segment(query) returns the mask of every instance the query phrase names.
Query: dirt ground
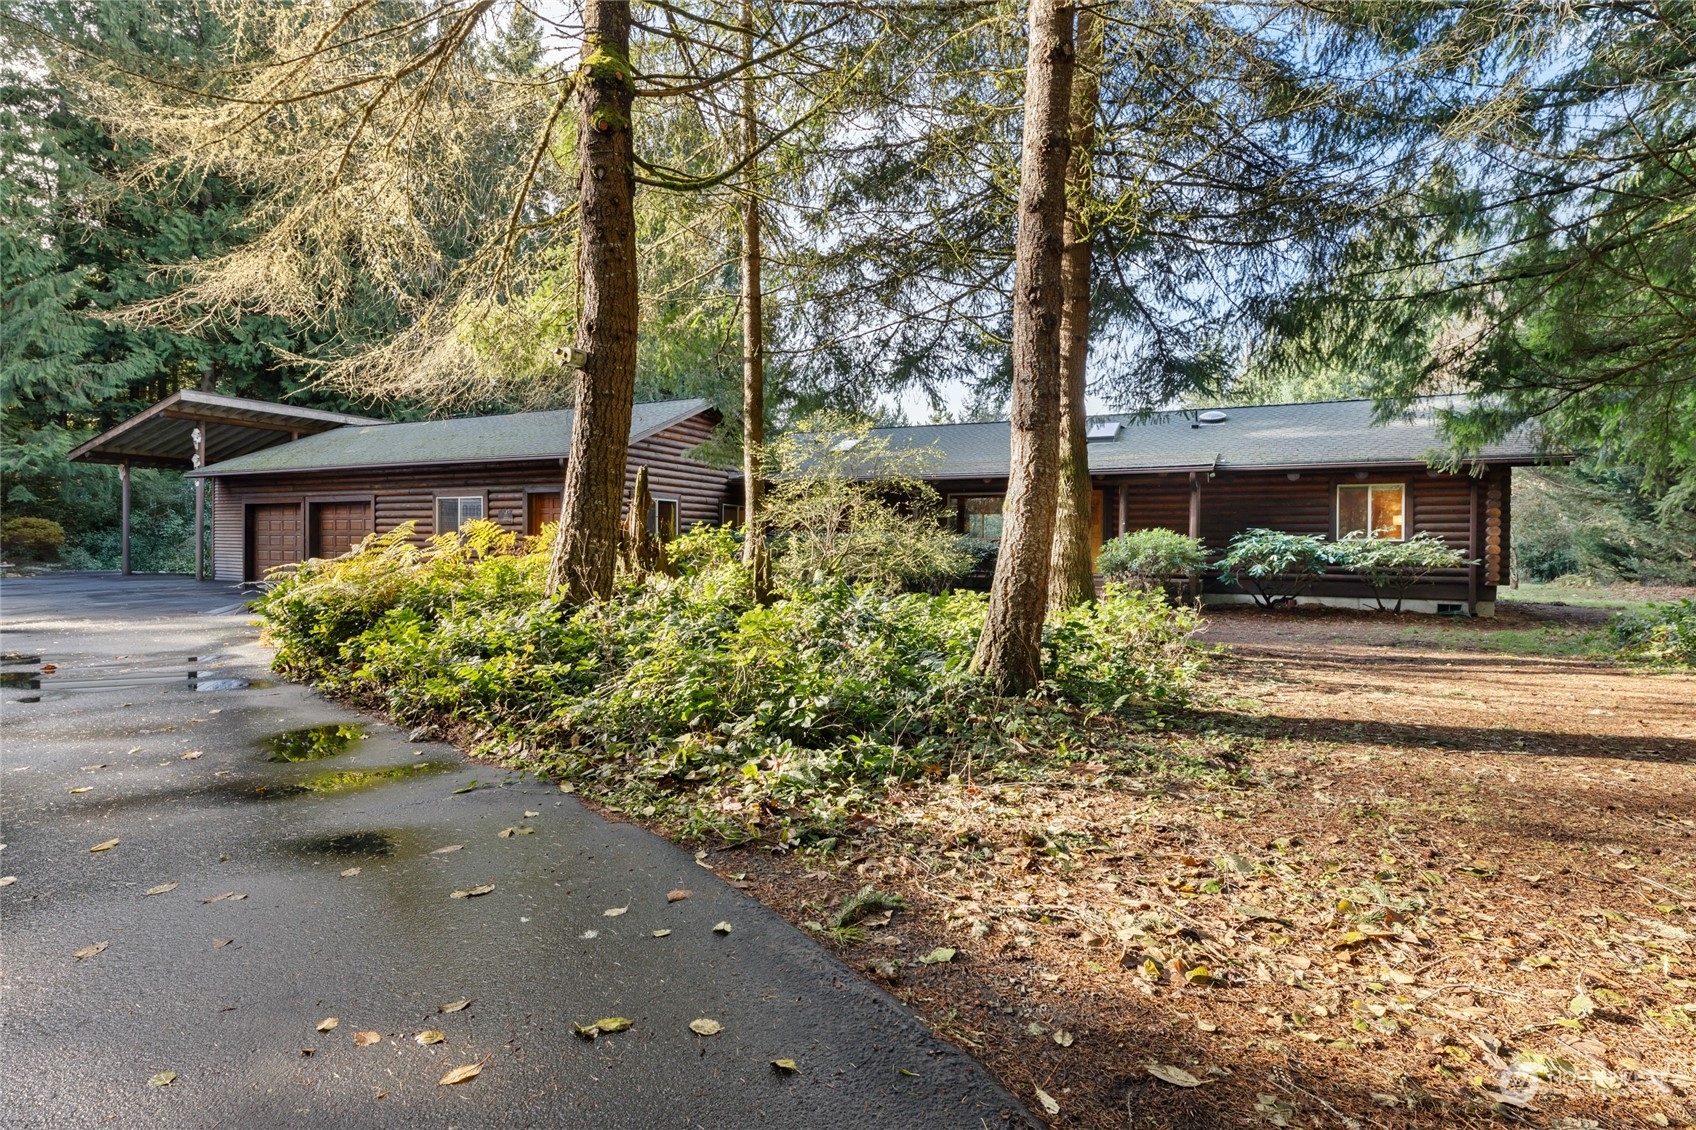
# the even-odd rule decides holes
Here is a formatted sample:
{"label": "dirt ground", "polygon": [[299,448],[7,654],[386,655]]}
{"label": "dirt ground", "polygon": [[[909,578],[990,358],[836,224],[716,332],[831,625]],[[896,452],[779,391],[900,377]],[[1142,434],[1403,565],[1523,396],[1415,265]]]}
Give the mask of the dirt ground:
{"label": "dirt ground", "polygon": [[[1210,612],[1204,639],[1221,647],[1197,709],[1149,727],[1143,745],[1170,753],[1174,771],[1154,779],[1087,754],[1035,779],[942,781],[906,790],[831,853],[714,852],[711,862],[793,920],[840,941],[847,961],[889,986],[942,1034],[981,1057],[1040,1118],[1065,1127],[1424,1127],[1518,1124],[1562,1128],[1696,1125],[1696,677],[1620,668],[1587,654],[1605,612],[1526,604],[1488,622],[1317,610]],[[907,906],[832,932],[842,900],[867,885],[904,898]]]}

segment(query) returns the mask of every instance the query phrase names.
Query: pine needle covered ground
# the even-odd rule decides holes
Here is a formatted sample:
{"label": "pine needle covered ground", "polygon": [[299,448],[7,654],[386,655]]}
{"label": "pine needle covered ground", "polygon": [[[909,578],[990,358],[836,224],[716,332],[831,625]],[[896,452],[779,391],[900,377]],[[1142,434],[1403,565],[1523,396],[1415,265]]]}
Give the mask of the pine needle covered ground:
{"label": "pine needle covered ground", "polygon": [[1056,1126],[1553,1127],[1682,1126],[1696,1121],[1696,679],[1510,645],[1586,627],[1508,611],[1496,625],[1318,612],[1213,614],[1206,637],[1229,647],[1211,675],[1212,703],[1138,734],[1139,760],[1096,750],[1036,750],[1020,777],[908,783],[827,853],[736,850],[710,860],[802,926],[827,929],[838,907],[870,883],[909,904],[849,944],[844,956],[992,1066],[1029,1108]]}

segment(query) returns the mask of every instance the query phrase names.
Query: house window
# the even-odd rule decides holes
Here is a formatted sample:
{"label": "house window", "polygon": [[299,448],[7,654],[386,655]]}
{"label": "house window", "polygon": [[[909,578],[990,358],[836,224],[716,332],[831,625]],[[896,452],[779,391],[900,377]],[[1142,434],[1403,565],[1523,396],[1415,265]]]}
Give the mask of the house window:
{"label": "house window", "polygon": [[1340,485],[1337,489],[1337,537],[1359,534],[1390,540],[1405,539],[1405,484],[1362,484],[1358,485]]}
{"label": "house window", "polygon": [[457,532],[467,523],[484,517],[484,498],[480,495],[452,497],[437,497],[436,502],[436,519],[435,528],[437,535]]}
{"label": "house window", "polygon": [[650,507],[647,518],[648,532],[663,542],[673,541],[678,535],[678,502],[674,500],[656,499]]}
{"label": "house window", "polygon": [[746,507],[741,504],[723,503],[721,507],[721,524],[734,529],[742,528],[746,521]]}
{"label": "house window", "polygon": [[959,497],[956,501],[959,512],[959,531],[969,537],[992,541],[1000,541],[1003,527],[1003,495],[987,495],[989,496]]}

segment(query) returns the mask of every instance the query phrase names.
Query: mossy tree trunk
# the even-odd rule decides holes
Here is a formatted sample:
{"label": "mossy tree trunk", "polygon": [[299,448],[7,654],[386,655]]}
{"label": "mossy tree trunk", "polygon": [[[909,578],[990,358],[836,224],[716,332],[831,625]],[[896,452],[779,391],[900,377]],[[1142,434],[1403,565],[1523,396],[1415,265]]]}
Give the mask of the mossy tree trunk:
{"label": "mossy tree trunk", "polygon": [[1058,493],[1048,601],[1050,609],[1070,608],[1094,598],[1094,563],[1091,552],[1091,484],[1088,461],[1085,395],[1092,279],[1092,242],[1089,207],[1093,192],[1093,153],[1099,104],[1103,30],[1093,10],[1083,7],[1076,15],[1076,66],[1070,104],[1071,150],[1067,173],[1067,193],[1061,273],[1064,292],[1060,326],[1060,368],[1064,386],[1060,425]]}
{"label": "mossy tree trunk", "polygon": [[1041,632],[1046,611],[1055,515],[1062,382],[1060,368],[1061,265],[1066,205],[1066,175],[1070,145],[1069,111],[1073,72],[1073,6],[1064,0],[1030,0],[1013,313],[1011,460],[1002,536],[985,625],[973,660],[973,669],[985,675],[1000,694],[1020,694],[1041,682]]}
{"label": "mossy tree trunk", "polygon": [[634,391],[638,310],[631,119],[635,85],[629,56],[632,11],[628,0],[587,0],[584,6],[583,60],[577,74],[579,193],[578,267],[581,302],[577,343],[589,356],[575,378],[575,408],[558,535],[549,571],[549,591],[575,603],[606,597],[611,593],[618,550],[618,537]]}

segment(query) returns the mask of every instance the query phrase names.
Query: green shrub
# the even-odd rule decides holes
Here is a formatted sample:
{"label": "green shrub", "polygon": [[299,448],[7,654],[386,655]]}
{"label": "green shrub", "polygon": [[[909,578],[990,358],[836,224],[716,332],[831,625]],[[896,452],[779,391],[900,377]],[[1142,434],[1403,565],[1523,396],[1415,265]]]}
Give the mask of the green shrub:
{"label": "green shrub", "polygon": [[1468,559],[1461,553],[1448,547],[1441,538],[1427,531],[1404,540],[1381,539],[1353,533],[1328,547],[1330,563],[1355,573],[1362,577],[1372,589],[1379,609],[1384,611],[1386,593],[1394,596],[1394,611],[1401,612],[1406,592],[1432,573],[1444,569],[1457,569],[1468,565]]}
{"label": "green shrub", "polygon": [[0,548],[10,555],[15,555],[22,559],[43,560],[55,554],[65,543],[65,531],[59,523],[46,518],[22,516],[9,519],[0,525]]}
{"label": "green shrub", "polygon": [[1134,583],[1148,589],[1162,588],[1169,582],[1201,572],[1206,566],[1206,554],[1202,541],[1164,528],[1152,528],[1123,534],[1105,543],[1098,558],[1098,570],[1106,579]]}
{"label": "green shrub", "polygon": [[1262,608],[1293,601],[1307,589],[1315,578],[1323,575],[1330,560],[1332,546],[1316,535],[1300,535],[1263,528],[1252,528],[1233,537],[1226,553],[1216,564],[1218,575],[1224,582],[1237,584],[1247,590]]}
{"label": "green shrub", "polygon": [[873,434],[869,424],[840,414],[823,412],[805,420],[766,447],[763,458],[773,481],[767,497],[766,518],[775,532],[773,561],[777,580],[792,592],[799,587],[845,583],[867,584],[891,591],[901,588],[939,590],[967,573],[974,564],[962,538],[944,525],[941,498],[922,476],[938,457],[932,448],[898,448],[886,437]]}
{"label": "green shrub", "polygon": [[1049,627],[1045,645],[1052,677],[1042,699],[995,701],[968,668],[988,603],[983,593],[899,593],[869,585],[813,584],[757,606],[730,535],[720,530],[693,532],[675,542],[678,577],[621,578],[611,599],[571,609],[544,600],[547,551],[520,552],[515,538],[486,521],[422,548],[407,543],[405,530],[369,539],[361,551],[333,561],[310,561],[278,580],[260,599],[277,668],[410,724],[436,724],[467,738],[480,750],[570,777],[605,795],[683,798],[693,817],[764,834],[761,813],[778,812],[789,827],[818,827],[841,817],[883,783],[1008,757],[1008,725],[1070,725],[1076,711],[1099,712],[1183,702],[1199,667],[1194,613],[1168,607],[1158,596],[1112,587],[1102,601],[1059,617]]}
{"label": "green shrub", "polygon": [[1200,655],[1191,638],[1201,625],[1194,609],[1170,607],[1161,593],[1108,582],[1100,599],[1070,609],[1049,620],[1044,636],[1045,662],[1051,688],[1066,700],[1085,706],[1117,708],[1128,701],[1182,701],[1200,669]]}
{"label": "green shrub", "polygon": [[1696,667],[1696,599],[1686,598],[1672,603],[1648,606],[1641,610],[1618,614],[1609,626],[1609,636],[1616,649],[1627,658],[1662,666]]}

